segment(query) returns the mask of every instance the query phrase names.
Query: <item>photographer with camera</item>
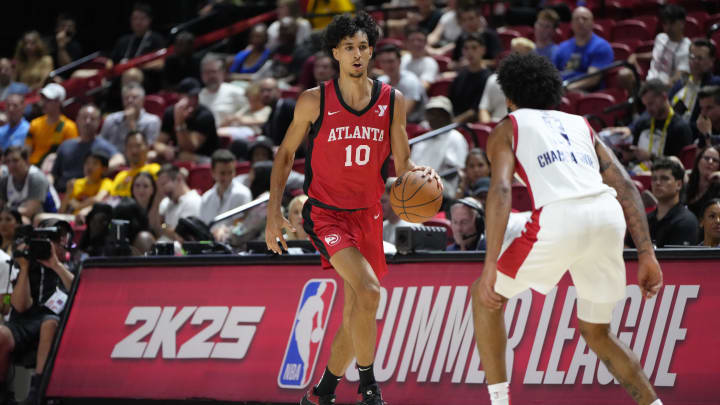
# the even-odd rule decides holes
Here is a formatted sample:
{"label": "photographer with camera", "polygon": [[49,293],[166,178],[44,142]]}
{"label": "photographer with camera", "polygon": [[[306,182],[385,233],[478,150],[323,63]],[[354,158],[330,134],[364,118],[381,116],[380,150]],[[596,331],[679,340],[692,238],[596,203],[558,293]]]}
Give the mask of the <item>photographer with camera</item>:
{"label": "photographer with camera", "polygon": [[10,319],[5,325],[0,326],[0,404],[8,402],[9,396],[7,388],[6,376],[10,365],[11,355],[17,357],[37,350],[35,371],[32,376],[30,390],[26,403],[34,403],[43,370],[57,330],[74,277],[68,258],[68,250],[72,242],[72,229],[67,222],[55,219],[49,219],[40,223],[40,228],[34,230],[30,236],[19,241],[14,252],[14,261],[19,270],[10,301],[12,308]]}

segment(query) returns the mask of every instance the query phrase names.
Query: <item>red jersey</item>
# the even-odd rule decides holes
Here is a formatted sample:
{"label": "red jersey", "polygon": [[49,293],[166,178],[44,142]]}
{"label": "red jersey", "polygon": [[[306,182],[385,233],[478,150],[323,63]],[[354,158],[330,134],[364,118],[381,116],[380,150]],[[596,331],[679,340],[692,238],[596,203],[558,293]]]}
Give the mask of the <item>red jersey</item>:
{"label": "red jersey", "polygon": [[370,102],[362,111],[355,111],[344,102],[336,79],[320,84],[321,102],[320,106],[321,114],[311,128],[306,161],[304,190],[313,204],[333,209],[361,209],[376,206],[384,190],[384,181],[381,173],[389,160],[390,150],[390,130],[392,122],[394,103],[394,91],[390,85],[374,80]]}

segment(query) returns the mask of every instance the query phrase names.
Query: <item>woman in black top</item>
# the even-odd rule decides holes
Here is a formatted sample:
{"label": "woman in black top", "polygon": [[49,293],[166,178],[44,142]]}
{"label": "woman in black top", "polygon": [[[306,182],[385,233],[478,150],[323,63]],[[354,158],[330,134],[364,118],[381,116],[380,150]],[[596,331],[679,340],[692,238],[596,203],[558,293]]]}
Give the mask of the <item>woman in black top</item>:
{"label": "woman in black top", "polygon": [[686,199],[688,208],[701,220],[703,214],[702,209],[709,200],[720,197],[720,148],[716,147],[709,147],[702,150],[698,155],[696,159],[688,182]]}

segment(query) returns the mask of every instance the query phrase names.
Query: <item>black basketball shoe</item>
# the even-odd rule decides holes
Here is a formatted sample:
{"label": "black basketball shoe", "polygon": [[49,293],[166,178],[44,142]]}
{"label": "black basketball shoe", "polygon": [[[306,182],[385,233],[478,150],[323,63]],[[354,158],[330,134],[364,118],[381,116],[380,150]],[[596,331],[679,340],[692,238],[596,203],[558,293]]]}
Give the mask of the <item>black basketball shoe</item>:
{"label": "black basketball shoe", "polygon": [[377,384],[372,384],[367,386],[359,388],[359,391],[362,395],[362,400],[356,405],[388,405],[382,398],[381,391]]}
{"label": "black basketball shoe", "polygon": [[334,405],[336,396],[333,394],[323,395],[321,396],[316,393],[316,387],[314,386],[309,390],[308,390],[302,399],[299,405]]}

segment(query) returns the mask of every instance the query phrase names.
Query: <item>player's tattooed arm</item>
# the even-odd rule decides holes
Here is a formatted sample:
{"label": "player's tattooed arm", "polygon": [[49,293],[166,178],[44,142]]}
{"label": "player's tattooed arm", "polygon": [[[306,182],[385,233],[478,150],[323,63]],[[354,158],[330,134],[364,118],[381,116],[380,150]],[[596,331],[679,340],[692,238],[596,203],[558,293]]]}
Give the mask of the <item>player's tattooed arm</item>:
{"label": "player's tattooed arm", "polygon": [[636,188],[634,183],[628,174],[610,149],[596,136],[595,139],[595,149],[599,160],[600,170],[604,183],[614,188],[617,193],[617,198],[622,207],[628,228],[634,243],[638,250],[638,255],[646,253],[654,252],[654,250],[650,236],[645,210],[639,193]]}

